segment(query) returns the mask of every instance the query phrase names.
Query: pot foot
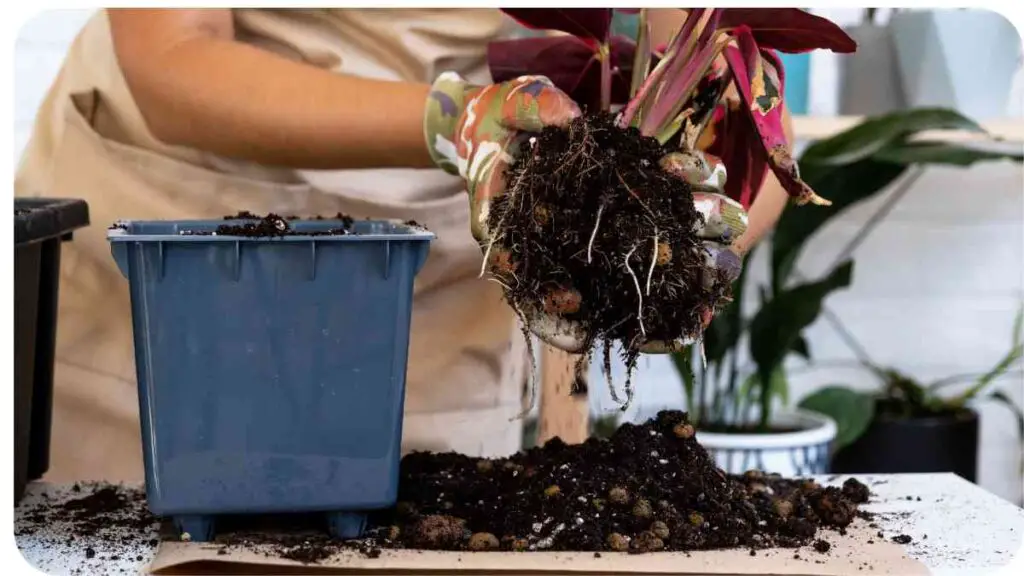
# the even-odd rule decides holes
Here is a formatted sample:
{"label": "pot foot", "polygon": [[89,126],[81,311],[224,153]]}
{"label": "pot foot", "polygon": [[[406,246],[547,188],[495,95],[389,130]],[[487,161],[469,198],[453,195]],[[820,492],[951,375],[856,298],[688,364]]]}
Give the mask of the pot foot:
{"label": "pot foot", "polygon": [[188,534],[188,540],[196,542],[208,542],[212,540],[215,532],[215,517],[208,515],[183,515],[173,517],[174,524],[181,536]]}
{"label": "pot foot", "polygon": [[341,539],[352,539],[361,537],[364,531],[366,524],[366,515],[362,513],[348,512],[331,512],[327,514],[328,527],[330,535],[334,538]]}

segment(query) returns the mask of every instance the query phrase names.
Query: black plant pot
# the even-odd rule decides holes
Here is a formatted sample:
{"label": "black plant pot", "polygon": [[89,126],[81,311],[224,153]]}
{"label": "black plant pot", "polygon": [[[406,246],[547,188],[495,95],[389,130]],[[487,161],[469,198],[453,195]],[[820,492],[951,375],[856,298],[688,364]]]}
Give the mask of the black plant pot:
{"label": "black plant pot", "polygon": [[955,413],[917,418],[897,418],[880,411],[864,434],[852,444],[840,450],[833,456],[831,470],[838,474],[918,473],[935,473],[952,472],[972,482],[976,482],[978,454],[979,423],[978,414],[972,410],[966,409]]}

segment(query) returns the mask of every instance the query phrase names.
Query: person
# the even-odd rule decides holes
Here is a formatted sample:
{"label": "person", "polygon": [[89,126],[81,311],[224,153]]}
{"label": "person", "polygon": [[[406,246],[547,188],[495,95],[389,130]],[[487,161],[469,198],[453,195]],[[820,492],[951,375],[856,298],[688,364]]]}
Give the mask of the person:
{"label": "person", "polygon": [[[520,447],[522,391],[528,361],[515,316],[495,283],[478,280],[481,255],[479,227],[470,227],[474,206],[503,187],[491,153],[512,141],[515,132],[568,121],[579,109],[542,77],[492,84],[485,64],[487,42],[512,34],[515,23],[494,9],[110,9],[98,11],[75,39],[41,107],[14,182],[18,196],[74,196],[87,200],[93,224],[64,247],[60,295],[50,480],[140,481],[143,476],[128,285],[111,258],[104,232],[117,219],[215,219],[239,212],[315,215],[343,212],[356,217],[413,219],[436,232],[429,259],[416,280],[408,370],[403,449],[453,450],[480,456],[506,455]],[[772,226],[787,195],[770,174],[749,214],[749,227],[733,246],[739,256]],[[668,28],[682,20],[680,10],[661,10],[653,20]],[[516,98],[529,105],[497,106]]]}

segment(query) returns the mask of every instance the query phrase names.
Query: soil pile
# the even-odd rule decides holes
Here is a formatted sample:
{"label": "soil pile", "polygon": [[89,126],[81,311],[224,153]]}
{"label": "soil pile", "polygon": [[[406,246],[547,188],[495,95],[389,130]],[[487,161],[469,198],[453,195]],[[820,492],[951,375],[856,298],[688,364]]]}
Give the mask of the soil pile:
{"label": "soil pile", "polygon": [[820,528],[844,529],[858,515],[858,504],[868,501],[868,488],[851,478],[841,489],[752,471],[740,477],[724,474],[694,438],[694,430],[683,412],[665,411],[643,425],[623,424],[609,440],[592,438],[581,445],[568,446],[557,439],[508,459],[482,460],[455,454],[413,453],[402,460],[398,505],[396,509],[373,520],[379,526],[371,540],[378,546],[450,550],[528,550],[653,552],[742,547],[757,548],[804,546],[813,542]]}
{"label": "soil pile", "polygon": [[[695,232],[704,219],[695,207],[690,186],[660,169],[659,160],[672,150],[632,129],[624,130],[614,126],[611,114],[587,115],[572,122],[568,129],[548,128],[523,145],[519,156],[506,175],[509,193],[494,200],[487,219],[494,244],[488,248],[491,258],[509,256],[492,274],[505,286],[506,297],[527,323],[530,310],[541,309],[579,323],[587,338],[587,349],[621,341],[627,365],[632,368],[644,340],[672,341],[699,332],[702,310],[712,309],[728,295],[729,286],[706,268],[704,250]],[[546,297],[554,288],[575,291],[579,298],[554,299]]]}

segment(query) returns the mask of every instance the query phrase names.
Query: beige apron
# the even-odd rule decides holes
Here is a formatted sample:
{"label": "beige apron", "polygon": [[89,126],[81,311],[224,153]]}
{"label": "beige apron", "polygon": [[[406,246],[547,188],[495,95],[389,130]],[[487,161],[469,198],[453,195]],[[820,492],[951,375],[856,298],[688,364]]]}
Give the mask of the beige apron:
{"label": "beige apron", "polygon": [[[197,151],[161,145],[148,133],[115,62],[106,14],[100,10],[71,46],[62,70],[43,103],[16,177],[16,195],[84,198],[89,204],[92,224],[63,247],[50,479],[141,480],[142,461],[128,285],[113,263],[105,236],[107,225],[118,219],[167,219],[216,218],[242,210],[310,215],[343,212],[359,217],[395,217],[423,222],[438,235],[416,284],[408,372],[403,449],[454,450],[470,454],[503,455],[520,448],[521,423],[510,421],[520,409],[527,354],[514,319],[495,284],[477,278],[481,255],[469,232],[467,201],[461,181],[437,170],[381,170],[313,173],[274,169],[226,161]],[[484,59],[486,42],[506,32],[509,23],[495,10],[338,9],[334,10],[235,10],[239,39],[327,69],[376,78],[427,82],[450,68],[477,82],[488,82]]]}

